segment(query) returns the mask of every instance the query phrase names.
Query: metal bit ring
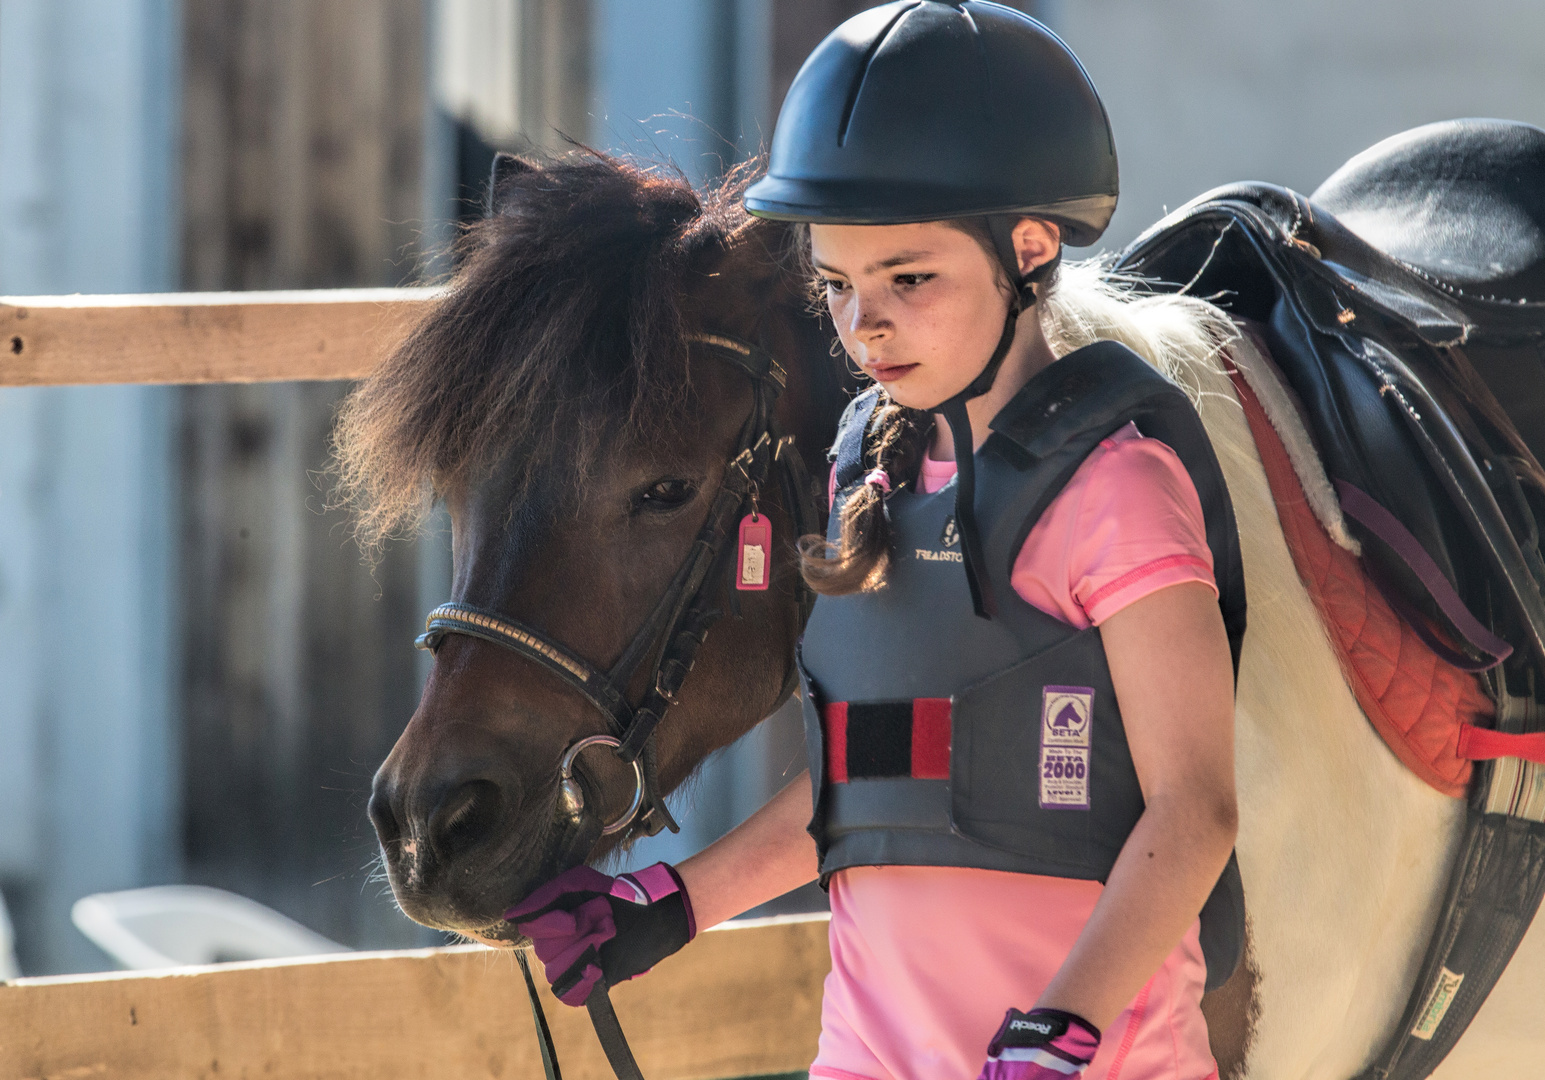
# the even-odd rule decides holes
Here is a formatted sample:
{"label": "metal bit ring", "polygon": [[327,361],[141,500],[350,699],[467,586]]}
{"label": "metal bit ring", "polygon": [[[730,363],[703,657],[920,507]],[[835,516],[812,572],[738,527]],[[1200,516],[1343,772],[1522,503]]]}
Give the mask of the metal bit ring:
{"label": "metal bit ring", "polygon": [[[588,747],[600,745],[616,749],[621,747],[621,740],[608,735],[594,735],[577,740],[565,752],[560,761],[559,812],[577,823],[585,811],[585,799],[580,785],[573,777],[573,767],[578,754]],[[643,803],[645,788],[645,779],[641,761],[637,759],[631,762],[635,778],[635,793],[631,804],[618,820],[602,826],[602,835],[612,835],[628,827],[636,817]]]}

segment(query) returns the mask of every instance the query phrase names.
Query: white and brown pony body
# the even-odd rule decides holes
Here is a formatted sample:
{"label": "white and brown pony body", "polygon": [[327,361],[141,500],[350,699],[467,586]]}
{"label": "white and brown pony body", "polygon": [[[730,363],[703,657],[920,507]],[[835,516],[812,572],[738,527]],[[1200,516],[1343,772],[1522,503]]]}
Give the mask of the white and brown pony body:
{"label": "white and brown pony body", "polygon": [[[1398,761],[1363,714],[1286,545],[1262,462],[1224,363],[1231,361],[1269,387],[1274,378],[1248,338],[1236,334],[1218,309],[1184,296],[1125,297],[1104,283],[1097,266],[1072,263],[1042,317],[1058,355],[1097,339],[1121,340],[1192,392],[1224,472],[1240,532],[1249,609],[1236,697],[1236,773],[1241,815],[1237,849],[1247,900],[1250,970],[1254,977],[1242,1076],[1254,1080],[1349,1080],[1370,1064],[1402,1016],[1440,909],[1465,819],[1465,803],[1434,791]],[[1545,995],[1545,932],[1534,926],[1472,1026],[1434,1076],[1446,1080],[1545,1075],[1545,1029],[1538,1012]],[[1294,422],[1279,411],[1273,417],[1301,472],[1315,467],[1307,438],[1282,429]],[[1334,538],[1348,543],[1333,504],[1321,501],[1312,475],[1303,477],[1306,492]],[[1220,336],[1230,336],[1225,357],[1216,346]]]}

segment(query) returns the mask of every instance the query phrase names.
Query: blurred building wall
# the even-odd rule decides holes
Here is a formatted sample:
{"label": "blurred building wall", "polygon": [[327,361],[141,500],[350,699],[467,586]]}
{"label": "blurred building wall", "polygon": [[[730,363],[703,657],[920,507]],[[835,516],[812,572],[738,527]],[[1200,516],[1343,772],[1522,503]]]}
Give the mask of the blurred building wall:
{"label": "blurred building wall", "polygon": [[[106,961],[69,923],[69,905],[81,895],[177,878],[177,770],[174,626],[177,606],[172,559],[175,531],[174,390],[138,387],[0,389],[0,642],[0,885],[10,901],[21,962],[29,972],[94,970]],[[177,18],[172,0],[0,0],[0,294],[125,293],[175,285]]]}
{"label": "blurred building wall", "polygon": [[1386,137],[1426,122],[1484,115],[1545,124],[1545,5],[1536,0],[1481,0],[1460,5],[1439,0],[1164,0],[1054,0],[1045,10],[1054,27],[1081,57],[1105,101],[1114,127],[1122,175],[1121,205],[1101,246],[1117,249],[1162,215],[1214,186],[1241,180],[1267,180],[1308,194],[1346,159]]}
{"label": "blurred building wall", "polygon": [[[398,912],[374,870],[377,847],[365,811],[371,778],[417,703],[419,665],[411,644],[421,619],[420,552],[410,544],[394,546],[374,570],[362,563],[344,514],[328,511],[327,448],[333,413],[347,382],[186,387],[179,392],[183,747],[183,851],[186,879],[248,895],[347,945],[382,948],[435,941]],[[429,13],[423,0],[185,0],[181,245],[183,285],[191,289],[319,288],[413,283],[418,279],[427,225]]]}
{"label": "blurred building wall", "polygon": [[595,0],[595,24],[592,140],[600,147],[673,160],[697,183],[716,175],[740,157],[743,142],[754,152],[768,97],[766,57],[772,11],[768,0],[658,0],[644,5],[625,0]]}

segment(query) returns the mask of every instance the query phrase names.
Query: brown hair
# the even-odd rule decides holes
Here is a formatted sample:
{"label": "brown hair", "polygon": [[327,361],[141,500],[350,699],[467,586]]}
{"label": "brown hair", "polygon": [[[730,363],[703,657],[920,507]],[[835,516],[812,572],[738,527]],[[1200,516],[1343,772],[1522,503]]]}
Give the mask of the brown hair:
{"label": "brown hair", "polygon": [[[860,484],[844,501],[839,512],[839,540],[834,543],[815,533],[799,538],[802,577],[814,591],[826,595],[842,595],[879,588],[883,584],[891,556],[892,540],[891,525],[885,509],[885,493],[878,485]],[[865,470],[884,470],[893,489],[916,482],[933,428],[933,416],[928,412],[898,405],[881,386],[878,403],[870,422],[871,437],[865,439]],[[987,218],[977,217],[941,221],[975,239],[995,268],[998,285],[1007,297],[1011,286],[1000,261]],[[815,296],[821,285],[811,262],[808,225],[797,229],[797,253]],[[1039,296],[1047,296],[1055,285],[1055,273],[1040,285]]]}
{"label": "brown hair", "polygon": [[593,464],[604,436],[643,441],[672,423],[689,400],[682,296],[686,282],[720,257],[741,229],[752,227],[739,198],[753,171],[743,166],[702,196],[679,174],[593,151],[582,150],[508,174],[494,194],[495,214],[470,226],[458,245],[460,266],[447,291],[379,369],[342,404],[334,437],[335,501],[357,514],[357,536],[367,551],[422,520],[435,497],[462,490],[518,447],[523,451],[521,475],[534,478],[561,466],[575,472],[574,488]]}

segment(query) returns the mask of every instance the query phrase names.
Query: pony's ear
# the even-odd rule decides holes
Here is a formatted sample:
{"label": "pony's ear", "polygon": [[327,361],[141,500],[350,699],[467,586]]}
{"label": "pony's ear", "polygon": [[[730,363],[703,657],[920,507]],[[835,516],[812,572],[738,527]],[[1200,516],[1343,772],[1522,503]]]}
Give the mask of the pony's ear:
{"label": "pony's ear", "polygon": [[540,165],[532,160],[502,151],[496,153],[493,160],[485,204],[485,217],[492,217],[497,211],[497,194],[502,184],[508,179],[516,175],[541,171]]}

